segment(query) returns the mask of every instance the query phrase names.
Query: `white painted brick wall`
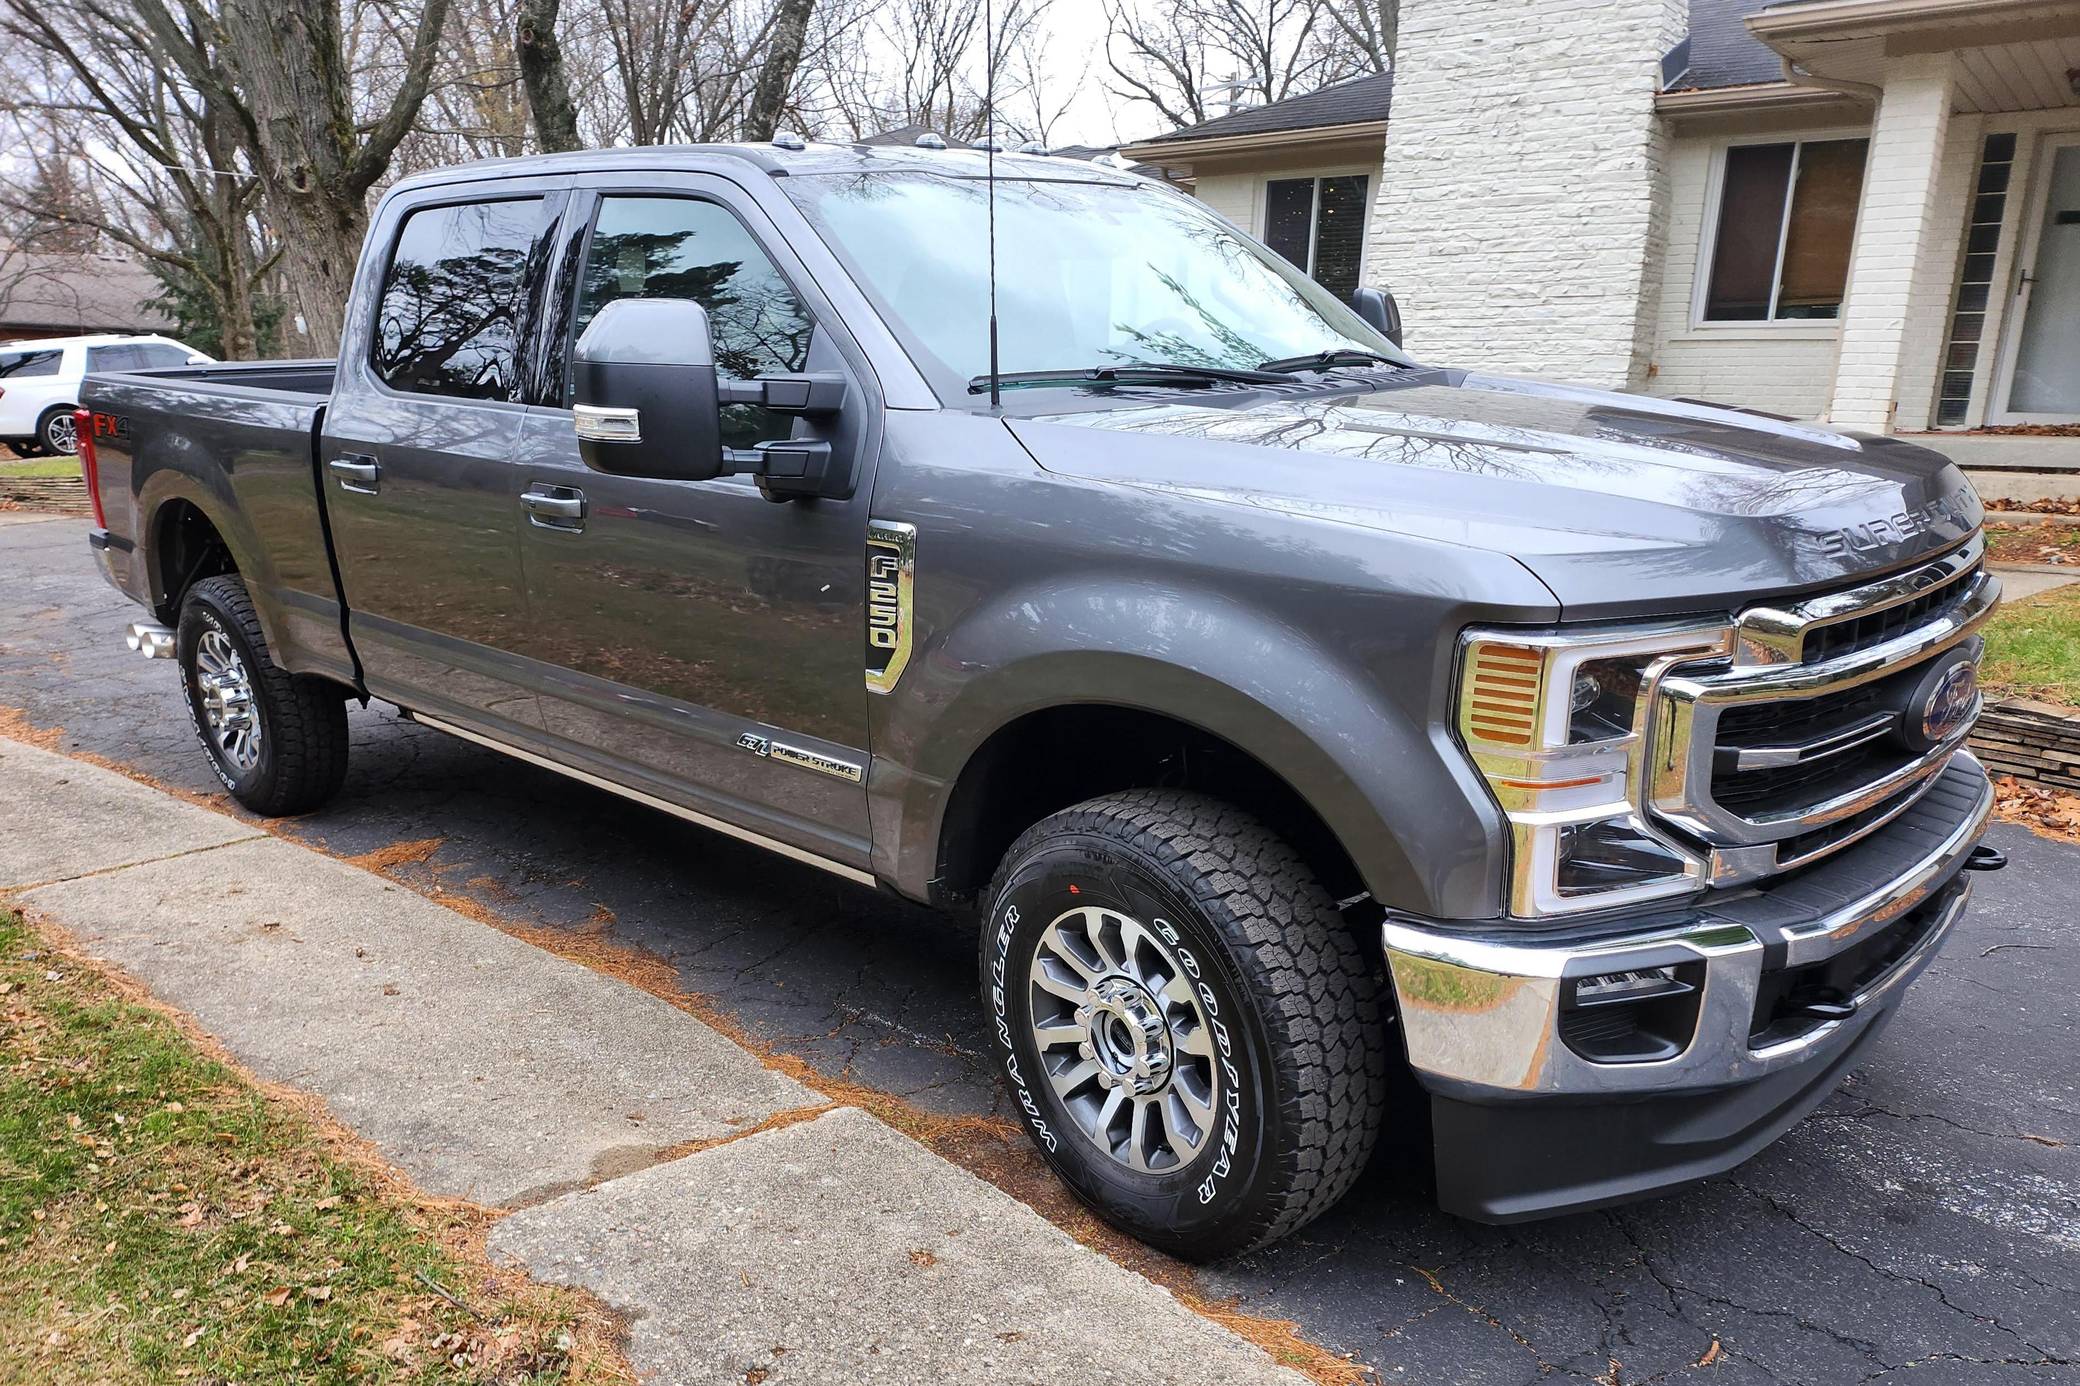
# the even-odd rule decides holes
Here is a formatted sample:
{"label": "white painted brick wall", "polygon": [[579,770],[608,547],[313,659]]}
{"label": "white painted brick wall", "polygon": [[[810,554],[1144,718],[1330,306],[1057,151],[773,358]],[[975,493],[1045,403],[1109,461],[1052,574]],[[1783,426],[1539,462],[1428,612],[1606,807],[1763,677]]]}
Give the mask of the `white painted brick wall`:
{"label": "white painted brick wall", "polygon": [[[1833,380],[1836,346],[1835,330],[1804,325],[1773,329],[1756,326],[1693,328],[1691,319],[1716,153],[1725,141],[1704,136],[1678,136],[1672,143],[1668,163],[1668,245],[1661,262],[1659,308],[1652,331],[1653,369],[1645,387],[1653,394],[1707,399],[1806,418],[1817,418],[1827,409]],[[1793,139],[1841,133],[1833,129],[1771,133],[1770,139]]]}
{"label": "white painted brick wall", "polygon": [[[1827,418],[1837,424],[1879,431],[1891,428],[1895,403],[1920,372],[1908,370],[1909,350],[1929,342],[1930,320],[1942,311],[1932,305],[1948,293],[1938,282],[1954,274],[1957,202],[1945,200],[1944,174],[1954,92],[1954,56],[1942,52],[1896,59],[1888,67],[1873,130],[1870,160],[1851,263],[1834,392]],[[1925,400],[1907,407],[1925,414]]]}
{"label": "white painted brick wall", "polygon": [[1661,54],[1682,35],[1688,8],[1679,0],[1576,0],[1551,6],[1499,0],[1403,0],[1396,86],[1381,186],[1368,241],[1367,282],[1391,288],[1401,302],[1411,347],[1421,359],[1618,387],[1644,383],[1660,299],[1660,259],[1668,234],[1663,174],[1667,138],[1653,110]]}
{"label": "white painted brick wall", "polygon": [[1264,174],[1258,172],[1203,174],[1195,179],[1194,193],[1197,198],[1245,230],[1255,234],[1261,234],[1257,211],[1257,203]]}

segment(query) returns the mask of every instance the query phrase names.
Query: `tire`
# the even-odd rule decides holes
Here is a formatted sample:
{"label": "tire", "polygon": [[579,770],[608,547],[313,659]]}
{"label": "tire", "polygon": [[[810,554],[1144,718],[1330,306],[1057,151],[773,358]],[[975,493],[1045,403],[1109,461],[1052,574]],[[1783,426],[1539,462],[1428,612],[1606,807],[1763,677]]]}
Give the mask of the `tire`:
{"label": "tire", "polygon": [[0,446],[4,446],[17,458],[27,460],[44,454],[39,442],[33,438],[11,438],[0,440]]}
{"label": "tire", "polygon": [[185,696],[197,734],[217,776],[240,804],[267,817],[309,812],[334,796],[345,779],[348,748],[344,690],[322,679],[287,674],[270,659],[250,598],[240,578],[226,574],[198,581],[184,596],[175,637]]}
{"label": "tire", "polygon": [[1324,1212],[1347,1192],[1367,1163],[1384,1120],[1389,1059],[1382,963],[1370,963],[1324,888],[1289,845],[1243,811],[1204,795],[1147,789],[1097,798],[1042,820],[1012,845],[989,889],[981,952],[982,987],[996,1047],[1029,1137],[1077,1196],[1113,1225],[1162,1250],[1196,1261],[1236,1254],[1284,1236]]}
{"label": "tire", "polygon": [[71,456],[77,453],[76,429],[73,418],[75,405],[60,405],[45,411],[38,421],[36,440],[45,453],[55,456]]}

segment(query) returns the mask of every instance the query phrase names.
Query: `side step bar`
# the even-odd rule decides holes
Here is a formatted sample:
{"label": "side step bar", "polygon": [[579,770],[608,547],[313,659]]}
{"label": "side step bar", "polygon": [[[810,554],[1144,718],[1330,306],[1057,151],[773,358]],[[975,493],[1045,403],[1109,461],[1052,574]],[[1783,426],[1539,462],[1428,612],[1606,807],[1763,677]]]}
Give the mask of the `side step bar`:
{"label": "side step bar", "polygon": [[176,636],[173,630],[156,622],[138,621],[130,623],[124,641],[130,650],[141,654],[146,658],[174,658],[176,653]]}

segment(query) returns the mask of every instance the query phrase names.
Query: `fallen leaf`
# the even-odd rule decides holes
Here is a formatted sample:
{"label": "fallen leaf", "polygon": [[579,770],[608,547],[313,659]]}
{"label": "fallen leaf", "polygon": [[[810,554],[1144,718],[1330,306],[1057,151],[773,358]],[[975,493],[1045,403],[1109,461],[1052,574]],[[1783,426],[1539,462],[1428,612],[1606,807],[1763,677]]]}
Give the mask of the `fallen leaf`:
{"label": "fallen leaf", "polygon": [[181,1114],[186,1110],[184,1104],[178,1101],[167,1102],[164,1109],[168,1114]]}
{"label": "fallen leaf", "polygon": [[928,1250],[922,1249],[914,1249],[909,1252],[909,1257],[913,1264],[921,1268],[928,1268],[936,1264],[937,1260],[936,1256]]}
{"label": "fallen leaf", "polygon": [[204,1219],[204,1213],[201,1207],[192,1201],[180,1206],[179,1210],[178,1225],[191,1228],[199,1225]]}
{"label": "fallen leaf", "polygon": [[198,1327],[186,1334],[182,1343],[183,1348],[192,1348],[204,1335],[206,1328]]}
{"label": "fallen leaf", "polygon": [[279,1286],[262,1296],[263,1302],[273,1307],[280,1307],[285,1306],[293,1291],[287,1286]]}
{"label": "fallen leaf", "polygon": [[1698,1367],[1710,1366],[1721,1354],[1721,1343],[1715,1337],[1708,1348],[1702,1356],[1694,1365]]}
{"label": "fallen leaf", "polygon": [[318,1200],[314,1206],[319,1211],[329,1211],[340,1206],[343,1200],[337,1194]]}
{"label": "fallen leaf", "polygon": [[322,1302],[328,1301],[332,1293],[330,1286],[318,1285],[305,1287],[304,1292],[305,1296],[313,1301]]}

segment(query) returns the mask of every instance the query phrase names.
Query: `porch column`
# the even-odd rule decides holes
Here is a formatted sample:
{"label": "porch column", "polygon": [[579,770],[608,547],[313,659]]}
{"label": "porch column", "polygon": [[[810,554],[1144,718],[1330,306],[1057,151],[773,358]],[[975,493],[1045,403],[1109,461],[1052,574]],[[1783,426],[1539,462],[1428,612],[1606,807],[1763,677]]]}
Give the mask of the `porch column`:
{"label": "porch column", "polygon": [[[1890,432],[1902,408],[1902,384],[1923,374],[1912,369],[1912,352],[1934,340],[1921,318],[1947,309],[1947,284],[1955,271],[1955,237],[1964,209],[1943,196],[1943,173],[1955,87],[1953,54],[1947,52],[1900,58],[1889,66],[1875,118],[1842,315],[1838,363],[1829,421],[1874,432]],[[1927,401],[1906,401],[1906,413],[1925,420]]]}

